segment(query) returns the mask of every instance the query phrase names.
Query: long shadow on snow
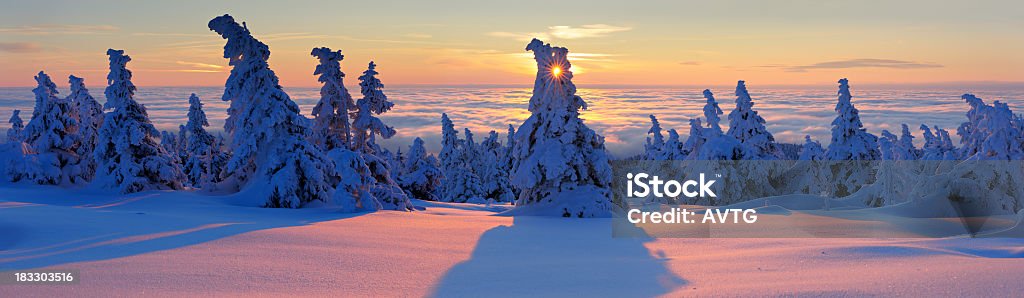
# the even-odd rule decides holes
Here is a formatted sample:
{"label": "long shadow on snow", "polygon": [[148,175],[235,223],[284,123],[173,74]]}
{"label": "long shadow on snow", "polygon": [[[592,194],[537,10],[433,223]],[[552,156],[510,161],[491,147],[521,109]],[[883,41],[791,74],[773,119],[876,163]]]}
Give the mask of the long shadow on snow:
{"label": "long shadow on snow", "polygon": [[208,196],[182,191],[153,191],[127,195],[117,195],[83,189],[66,189],[48,186],[6,185],[0,188],[0,271],[55,266],[78,262],[111,259],[188,246],[257,230],[306,225],[318,222],[354,217],[362,214],[344,214],[328,208],[294,209],[276,209],[234,206],[227,204],[235,196]]}
{"label": "long shadow on snow", "polygon": [[572,219],[520,216],[514,218],[513,226],[499,226],[485,232],[479,240],[469,260],[461,262],[449,270],[435,288],[432,296],[442,297],[477,296],[484,292],[489,296],[527,296],[632,297],[661,295],[687,283],[666,268],[663,257],[654,257],[643,244],[650,239],[626,238],[611,238],[610,219]]}

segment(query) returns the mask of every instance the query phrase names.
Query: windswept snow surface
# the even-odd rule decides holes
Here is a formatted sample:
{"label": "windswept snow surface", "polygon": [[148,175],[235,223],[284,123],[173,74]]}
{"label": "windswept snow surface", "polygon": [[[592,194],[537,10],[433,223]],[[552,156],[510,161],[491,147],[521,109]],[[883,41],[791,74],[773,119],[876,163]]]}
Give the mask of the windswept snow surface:
{"label": "windswept snow surface", "polygon": [[[0,296],[108,296],[113,293],[153,296],[466,296],[591,296],[606,297],[749,295],[810,295],[1015,296],[1024,291],[1024,239],[1005,238],[879,239],[654,239],[612,238],[609,219],[572,219],[520,216],[494,216],[511,208],[507,205],[475,205],[416,201],[420,212],[386,211],[348,215],[331,208],[277,209],[243,207],[227,204],[235,198],[180,191],[151,191],[121,196],[87,189],[21,185],[0,185],[0,271],[34,268],[75,269],[82,271],[78,285],[0,285]],[[814,198],[776,197],[760,203],[775,216],[810,213],[819,203],[803,203]],[[869,212],[872,208],[834,212]],[[819,217],[829,212],[816,210]]]}

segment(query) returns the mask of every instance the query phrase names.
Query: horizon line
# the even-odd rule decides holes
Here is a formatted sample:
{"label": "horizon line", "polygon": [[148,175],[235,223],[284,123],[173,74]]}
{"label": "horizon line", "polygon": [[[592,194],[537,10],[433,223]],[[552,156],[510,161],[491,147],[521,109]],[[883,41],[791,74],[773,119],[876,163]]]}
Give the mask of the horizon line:
{"label": "horizon line", "polygon": [[[960,84],[966,87],[975,86],[998,87],[1019,87],[1024,89],[1024,81],[940,81],[936,82],[910,82],[906,83],[872,82],[856,83],[858,86],[901,86],[905,87],[930,86],[955,87]],[[646,84],[576,83],[578,88],[603,89],[638,88],[662,89],[667,88],[703,88],[709,86],[731,86],[732,84],[650,84]],[[425,83],[411,83],[399,84],[388,84],[385,88],[408,88],[413,87],[424,88],[450,88],[465,87],[488,88],[530,88],[530,84],[500,83],[441,84]],[[223,88],[225,85],[137,85],[138,88],[183,88],[187,87],[208,88]],[[756,84],[756,86],[781,87],[823,87],[825,84],[801,83],[769,83],[767,84]],[[312,88],[319,87],[323,85],[298,85],[294,86],[282,86],[282,88]],[[36,85],[24,85],[22,86],[0,86],[0,88],[34,88]]]}

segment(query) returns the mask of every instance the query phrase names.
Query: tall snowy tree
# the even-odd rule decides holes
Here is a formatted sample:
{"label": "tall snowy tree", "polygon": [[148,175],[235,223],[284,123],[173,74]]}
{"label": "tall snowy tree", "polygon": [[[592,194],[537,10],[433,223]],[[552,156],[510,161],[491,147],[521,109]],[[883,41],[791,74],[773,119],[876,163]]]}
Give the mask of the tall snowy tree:
{"label": "tall snowy tree", "polygon": [[460,140],[453,123],[447,115],[442,113],[442,147],[439,154],[441,170],[444,178],[440,191],[440,199],[449,202],[465,202],[481,198],[482,191],[482,180],[473,172],[474,162],[472,149],[475,144],[466,144],[472,142],[472,136],[467,134],[467,140]]}
{"label": "tall snowy tree", "polygon": [[961,96],[971,107],[967,113],[968,121],[963,123],[957,130],[957,134],[961,136],[961,147],[958,155],[963,159],[1000,160],[1017,160],[1024,159],[1024,145],[1021,138],[1022,133],[1014,122],[1018,120],[1006,104],[996,100],[992,105],[985,104],[982,99],[970,94],[965,94]]}
{"label": "tall snowy tree", "polygon": [[37,106],[33,117],[25,127],[25,142],[29,144],[39,156],[40,164],[40,171],[34,175],[35,183],[57,185],[70,185],[86,181],[91,177],[90,168],[77,153],[82,144],[78,131],[78,112],[68,99],[58,97],[55,85],[48,76],[41,70],[35,78],[38,84],[34,90]]}
{"label": "tall snowy tree", "polygon": [[534,38],[525,49],[533,52],[537,65],[537,74],[529,108],[531,115],[520,127],[516,134],[516,147],[513,152],[517,161],[510,176],[513,185],[521,190],[519,197],[516,202],[517,208],[525,211],[532,208],[540,214],[570,217],[601,217],[610,216],[611,205],[610,188],[612,173],[602,137],[586,126],[579,117],[579,109],[586,109],[586,103],[576,92],[567,49],[562,47],[554,47]]}
{"label": "tall snowy tree", "polygon": [[212,167],[215,159],[220,154],[219,150],[216,146],[216,140],[214,136],[206,131],[205,127],[210,126],[205,113],[202,109],[202,104],[199,97],[194,93],[190,95],[189,102],[188,120],[185,126],[186,132],[186,137],[179,141],[184,142],[185,153],[187,151],[187,158],[183,163],[184,171],[188,179],[189,184],[198,188],[209,188],[219,181],[219,171]]}
{"label": "tall snowy tree", "polygon": [[867,132],[860,119],[858,110],[854,107],[848,82],[846,78],[839,80],[838,101],[834,109],[838,114],[832,123],[831,134],[831,141],[826,152],[827,160],[850,160],[858,162],[838,163],[832,164],[834,174],[832,178],[836,180],[833,196],[842,197],[852,193],[873,180],[873,173],[871,167],[861,161],[877,160],[881,158],[878,143],[878,138],[874,135]]}
{"label": "tall snowy tree", "polygon": [[71,75],[69,81],[71,93],[69,94],[68,99],[77,111],[79,119],[78,123],[79,125],[78,133],[81,144],[78,148],[77,154],[83,161],[84,169],[83,174],[87,180],[91,180],[95,175],[96,164],[93,153],[96,147],[99,142],[98,138],[100,129],[104,119],[103,108],[89,92],[84,83],[84,79]]}
{"label": "tall snowy tree", "polygon": [[901,124],[901,135],[898,140],[895,147],[896,159],[901,160],[915,160],[919,158],[919,154],[913,143],[914,136],[911,133],[907,124]]}
{"label": "tall snowy tree", "polygon": [[323,84],[320,91],[321,98],[312,111],[314,118],[312,140],[319,146],[325,150],[343,147],[348,149],[352,144],[352,128],[349,119],[349,114],[355,110],[355,103],[343,83],[344,74],[340,68],[340,61],[345,59],[340,50],[334,51],[326,47],[312,49],[311,55],[317,58],[319,62],[313,74],[319,76],[317,80]]}
{"label": "tall snowy tree", "polygon": [[709,130],[711,136],[716,136],[722,133],[722,130],[720,126],[720,117],[723,113],[713,96],[713,93],[708,89],[703,90],[703,96],[705,97],[706,101],[703,111]]}
{"label": "tall snowy tree", "polygon": [[686,154],[689,160],[697,159],[699,152],[706,140],[704,134],[701,118],[691,118],[689,121],[689,126],[690,128],[688,137],[683,146],[683,150]]}
{"label": "tall snowy tree", "polygon": [[376,181],[371,190],[374,195],[381,203],[384,209],[397,210],[413,210],[412,203],[392,177],[387,160],[381,158],[385,152],[374,141],[377,135],[387,139],[395,135],[396,131],[391,127],[384,124],[382,120],[375,116],[390,111],[394,104],[388,100],[383,91],[384,86],[376,76],[380,74],[375,70],[376,64],[371,61],[363,75],[359,77],[362,97],[356,103],[357,109],[352,125],[353,131],[353,150],[363,154],[366,163]]}
{"label": "tall snowy tree", "polygon": [[11,126],[7,131],[7,142],[23,142],[23,137],[24,123],[20,116],[20,110],[13,110],[11,118],[8,120]]}
{"label": "tall snowy tree", "polygon": [[510,202],[514,200],[514,191],[510,184],[507,170],[503,168],[499,160],[503,146],[498,140],[498,134],[494,131],[490,131],[488,137],[483,141],[479,145],[476,156],[477,166],[473,168],[483,183],[483,198],[500,202]]}
{"label": "tall snowy tree", "polygon": [[852,97],[847,79],[839,79],[838,101],[834,109],[838,114],[832,123],[832,137],[826,154],[829,160],[877,160],[880,156],[877,143],[877,137],[869,133],[864,129],[857,110],[851,101]]}
{"label": "tall snowy tree", "polygon": [[374,144],[370,141],[373,135],[379,135],[386,139],[391,137],[397,132],[391,127],[386,125],[378,118],[373,115],[379,115],[388,111],[393,107],[393,103],[389,101],[383,91],[383,85],[380,80],[375,76],[379,73],[375,70],[376,64],[371,61],[366,71],[359,77],[361,90],[363,97],[356,102],[358,109],[353,122],[355,149],[360,152],[371,152]]}
{"label": "tall snowy tree", "polygon": [[211,20],[207,26],[227,40],[224,50],[224,55],[232,69],[226,84],[222,100],[231,102],[224,130],[232,136],[230,149],[233,154],[224,171],[240,188],[247,188],[256,193],[250,195],[261,205],[268,207],[299,208],[313,201],[327,201],[340,178],[334,168],[332,161],[306,139],[310,132],[308,119],[300,115],[299,108],[283,90],[276,75],[270,68],[267,62],[271,53],[267,45],[254,38],[246,27],[239,24],[229,15],[222,15]]}
{"label": "tall snowy tree", "polygon": [[736,106],[730,113],[728,117],[730,121],[729,128],[727,134],[734,137],[742,143],[751,147],[756,151],[754,158],[759,159],[776,159],[781,157],[781,152],[777,146],[774,137],[765,127],[765,120],[753,108],[754,104],[749,94],[745,85],[745,81],[740,80],[737,84],[736,91]]}
{"label": "tall snowy tree", "polygon": [[680,140],[680,136],[675,129],[668,129],[668,137],[665,143],[664,148],[662,152],[663,155],[658,160],[682,160],[686,158],[687,152],[684,151],[684,144]]}
{"label": "tall snowy tree", "polygon": [[647,160],[656,160],[663,155],[662,151],[665,145],[664,137],[662,134],[662,129],[657,118],[653,115],[649,115],[652,125],[647,133],[648,135],[644,149],[644,154],[643,158]]}
{"label": "tall snowy tree", "polygon": [[110,63],[110,72],[107,77],[108,85],[104,92],[107,99],[105,107],[113,110],[106,114],[103,124],[99,132],[99,143],[94,154],[98,165],[97,179],[103,187],[119,190],[122,194],[156,189],[180,189],[185,178],[171,154],[163,149],[158,142],[158,132],[150,122],[145,107],[134,100],[135,87],[131,81],[132,73],[125,67],[132,58],[124,55],[124,51],[109,49],[107,53]]}

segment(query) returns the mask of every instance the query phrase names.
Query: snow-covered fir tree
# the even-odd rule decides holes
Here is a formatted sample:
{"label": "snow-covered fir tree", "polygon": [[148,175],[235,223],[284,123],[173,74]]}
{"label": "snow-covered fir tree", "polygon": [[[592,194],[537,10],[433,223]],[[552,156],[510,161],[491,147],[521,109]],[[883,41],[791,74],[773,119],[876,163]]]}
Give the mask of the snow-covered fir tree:
{"label": "snow-covered fir tree", "polygon": [[818,161],[825,159],[825,153],[822,146],[819,142],[812,139],[810,135],[805,135],[805,142],[800,152],[799,160]]}
{"label": "snow-covered fir tree", "polygon": [[7,131],[7,142],[14,143],[23,141],[23,137],[24,123],[20,116],[20,110],[16,109],[12,111],[12,115],[9,120],[11,127]]}
{"label": "snow-covered fir tree", "polygon": [[267,63],[270,53],[268,46],[256,39],[247,28],[238,23],[228,14],[210,20],[208,27],[227,40],[224,50],[224,56],[232,67],[222,99],[231,102],[225,124],[225,131],[231,135],[231,157],[224,172],[228,177],[221,177],[237,184],[237,189],[248,188],[257,204],[269,207],[299,208],[313,201],[329,201],[331,193],[340,179],[332,161],[320,150],[305,139],[310,133],[310,120],[300,115],[299,108],[283,90],[276,75]]}
{"label": "snow-covered fir tree", "polygon": [[802,147],[799,156],[800,163],[794,168],[799,170],[792,173],[794,178],[788,179],[786,184],[781,187],[794,190],[798,193],[812,194],[817,195],[828,195],[833,192],[834,182],[830,181],[831,173],[830,164],[826,160],[825,150],[819,142],[812,139],[810,135],[805,135],[805,142]]}
{"label": "snow-covered fir tree", "polygon": [[405,171],[398,180],[403,189],[409,191],[412,196],[416,199],[437,201],[436,192],[441,184],[442,176],[437,159],[431,155],[427,155],[423,140],[417,137],[410,146],[408,151],[408,155],[405,161]]}
{"label": "snow-covered fir tree", "polygon": [[34,116],[25,127],[24,134],[25,142],[29,144],[38,155],[40,163],[39,172],[33,174],[34,181],[39,184],[62,185],[70,185],[84,182],[92,176],[90,163],[79,156],[78,151],[82,143],[78,133],[79,125],[78,111],[67,98],[58,97],[56,87],[48,75],[41,71],[35,78],[38,84],[33,91],[35,95],[37,104]]}
{"label": "snow-covered fir tree", "polygon": [[704,130],[702,126],[702,122],[700,118],[691,118],[689,121],[689,134],[683,146],[683,152],[687,155],[687,159],[697,159],[698,152],[699,152],[705,142]]}
{"label": "snow-covered fir tree", "polygon": [[102,187],[119,190],[122,194],[156,189],[181,189],[184,176],[171,154],[163,149],[158,142],[158,132],[151,123],[144,106],[135,101],[134,96],[136,88],[131,81],[132,73],[125,67],[131,59],[123,51],[110,49],[107,53],[110,63],[110,72],[107,77],[108,85],[104,92],[107,99],[104,107],[113,110],[106,114],[103,124],[99,132],[99,143],[94,154],[97,164],[97,180]]}
{"label": "snow-covered fir tree", "polygon": [[650,160],[657,160],[663,155],[662,151],[665,146],[665,142],[661,126],[656,116],[652,114],[653,115],[649,115],[652,124],[651,128],[647,131],[648,136],[644,148],[644,154],[643,159]]}
{"label": "snow-covered fir tree", "polygon": [[383,85],[380,80],[375,76],[379,73],[375,70],[376,64],[371,61],[366,71],[359,77],[361,90],[363,97],[358,100],[356,104],[358,108],[353,121],[355,150],[361,152],[367,153],[372,151],[373,144],[371,141],[371,135],[379,135],[386,139],[391,137],[396,133],[394,128],[386,125],[378,118],[374,115],[379,115],[388,111],[393,107],[393,103],[389,101],[383,91]]}
{"label": "snow-covered fir tree", "polygon": [[83,174],[87,180],[91,180],[95,173],[96,165],[93,153],[98,143],[99,130],[102,126],[104,117],[102,105],[90,94],[84,83],[84,79],[72,75],[69,76],[70,92],[68,99],[77,111],[79,119],[78,123],[79,125],[78,133],[81,144],[78,148],[77,154],[83,161],[84,170]]}
{"label": "snow-covered fir tree", "polygon": [[958,160],[958,149],[953,145],[950,137],[948,131],[937,126],[933,126],[934,130],[934,135],[927,125],[923,125],[920,127],[923,131],[923,135],[925,139],[925,145],[923,149],[923,154],[922,159],[927,160]]}
{"label": "snow-covered fir tree", "polygon": [[680,141],[680,136],[675,129],[668,129],[668,137],[665,143],[660,160],[682,160],[686,158],[687,152],[684,151],[684,144]]}
{"label": "snow-covered fir tree", "polygon": [[603,138],[585,125],[579,117],[579,109],[586,109],[586,103],[576,92],[567,49],[562,47],[554,47],[534,38],[525,49],[533,52],[537,65],[537,74],[529,108],[531,115],[518,129],[516,135],[516,146],[513,152],[516,162],[512,170],[511,183],[521,191],[515,205],[522,212],[533,212],[546,215],[559,215],[567,217],[601,217],[610,216],[611,204],[610,189],[612,174]]}
{"label": "snow-covered fir tree", "polygon": [[202,109],[202,104],[199,97],[194,93],[190,95],[189,102],[188,120],[185,126],[186,137],[179,141],[184,142],[184,146],[187,156],[183,163],[183,169],[188,179],[189,185],[198,188],[210,189],[215,183],[219,182],[219,171],[213,167],[214,161],[220,153],[220,148],[216,147],[216,138],[205,129],[209,124],[205,113]]}
{"label": "snow-covered fir tree", "polygon": [[957,131],[961,138],[962,146],[959,150],[959,157],[963,159],[992,160],[1019,160],[1024,159],[1024,146],[1021,132],[1015,122],[1019,120],[1004,102],[996,101],[991,105],[984,103],[982,99],[970,94],[965,94],[961,96],[971,107],[967,113],[968,121],[961,124]]}
{"label": "snow-covered fir tree", "polygon": [[481,180],[472,169],[475,165],[472,148],[475,144],[466,144],[472,141],[472,136],[467,134],[467,140],[460,140],[453,123],[447,115],[442,113],[442,146],[439,156],[441,169],[444,179],[440,189],[440,199],[449,202],[466,202],[479,199],[483,193]]}
{"label": "snow-covered fir tree", "polygon": [[[513,150],[515,147],[515,129],[513,125],[509,123],[506,138],[506,142],[504,145],[504,150],[501,155],[502,167],[506,172],[510,171],[512,169],[514,162],[514,157]],[[513,186],[513,191],[517,193],[515,188]]]}
{"label": "snow-covered fir tree", "polygon": [[[831,126],[831,141],[826,152],[827,160],[843,160],[866,161],[881,159],[877,137],[867,132],[860,119],[859,112],[852,103],[852,97],[847,78],[839,79],[838,101],[834,109],[838,115],[833,121]],[[862,186],[868,184],[873,178],[872,167],[857,163],[836,164],[833,177],[836,182],[833,195],[841,197],[852,193]]]}
{"label": "snow-covered fir tree", "polygon": [[478,145],[475,160],[476,158],[477,165],[474,170],[484,183],[482,187],[483,195],[483,199],[492,200],[498,202],[510,202],[515,199],[513,188],[509,182],[508,172],[502,165],[500,160],[504,146],[498,140],[498,134],[494,131],[490,131],[488,137]]}
{"label": "snow-covered fir tree", "polygon": [[900,160],[915,160],[919,158],[919,154],[913,142],[914,137],[911,133],[907,124],[901,124],[901,134],[895,145],[895,159]]}
{"label": "snow-covered fir tree", "polygon": [[362,154],[376,182],[371,188],[371,192],[382,205],[384,209],[393,210],[413,210],[413,206],[407,195],[394,180],[383,150],[374,141],[377,135],[386,139],[395,135],[396,131],[391,127],[386,125],[376,116],[390,111],[394,104],[389,101],[383,90],[384,86],[377,77],[376,64],[371,61],[363,75],[359,77],[362,97],[356,102],[357,110],[352,125],[353,131],[353,150]]}
{"label": "snow-covered fir tree", "polygon": [[730,121],[729,128],[727,134],[737,139],[742,143],[751,147],[756,151],[755,155],[750,158],[756,159],[776,159],[781,157],[781,152],[777,146],[773,135],[769,132],[765,126],[765,120],[753,108],[754,104],[749,94],[745,85],[745,81],[740,80],[737,84],[735,92],[736,97],[736,107],[730,112],[728,117]]}
{"label": "snow-covered fir tree", "polygon": [[829,160],[877,160],[880,156],[877,143],[877,137],[867,132],[860,119],[858,110],[853,105],[848,79],[839,79],[838,101],[834,109],[838,114],[832,123],[832,137],[826,154]]}
{"label": "snow-covered fir tree", "polygon": [[320,100],[312,110],[312,115],[314,116],[312,141],[325,150],[343,147],[348,148],[352,145],[352,127],[348,115],[355,110],[355,103],[343,83],[345,75],[341,70],[340,63],[344,58],[340,50],[334,51],[326,47],[312,49],[311,55],[317,58],[319,62],[313,74],[319,76],[317,80],[323,84],[320,91]]}
{"label": "snow-covered fir tree", "polygon": [[881,136],[878,140],[881,160],[896,160],[898,155],[897,151],[896,144],[898,144],[898,137],[887,130],[883,129]]}
{"label": "snow-covered fir tree", "polygon": [[703,94],[706,100],[706,103],[703,109],[703,113],[707,121],[708,131],[709,135],[714,136],[720,135],[722,131],[720,123],[723,112],[717,103],[712,92],[708,89],[704,89]]}

